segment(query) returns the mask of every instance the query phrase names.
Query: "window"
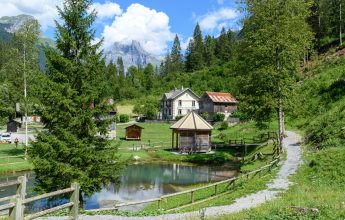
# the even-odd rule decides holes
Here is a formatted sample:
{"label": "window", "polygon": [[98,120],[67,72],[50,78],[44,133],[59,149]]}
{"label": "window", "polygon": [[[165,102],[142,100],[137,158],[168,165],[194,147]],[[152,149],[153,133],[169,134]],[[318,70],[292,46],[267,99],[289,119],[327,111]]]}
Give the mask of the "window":
{"label": "window", "polygon": [[182,110],[180,108],[178,111],[178,115],[182,115]]}
{"label": "window", "polygon": [[171,109],[169,109],[168,112],[169,112],[168,115],[171,115]]}
{"label": "window", "polygon": [[192,106],[195,107],[195,101],[192,101]]}
{"label": "window", "polygon": [[180,100],[178,102],[180,107],[181,105],[182,107],[182,100]]}

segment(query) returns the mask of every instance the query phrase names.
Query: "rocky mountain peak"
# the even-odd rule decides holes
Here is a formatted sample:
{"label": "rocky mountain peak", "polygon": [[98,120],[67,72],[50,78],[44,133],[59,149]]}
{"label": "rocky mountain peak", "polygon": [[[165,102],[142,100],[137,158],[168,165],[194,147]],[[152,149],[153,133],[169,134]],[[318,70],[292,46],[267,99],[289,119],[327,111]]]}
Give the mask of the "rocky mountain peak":
{"label": "rocky mountain peak", "polygon": [[12,33],[13,33],[17,32],[24,22],[31,20],[35,20],[36,19],[32,16],[28,15],[21,14],[23,15],[11,16],[5,16],[0,18],[0,24],[2,24],[7,32]]}
{"label": "rocky mountain peak", "polygon": [[131,43],[128,43],[116,42],[107,50],[105,52],[106,57],[108,62],[112,61],[116,63],[118,57],[122,57],[124,64],[125,69],[128,69],[130,66],[143,67],[150,63],[155,66],[157,66],[160,64],[161,60],[157,57],[151,54],[146,51],[145,50],[138,41],[133,40]]}

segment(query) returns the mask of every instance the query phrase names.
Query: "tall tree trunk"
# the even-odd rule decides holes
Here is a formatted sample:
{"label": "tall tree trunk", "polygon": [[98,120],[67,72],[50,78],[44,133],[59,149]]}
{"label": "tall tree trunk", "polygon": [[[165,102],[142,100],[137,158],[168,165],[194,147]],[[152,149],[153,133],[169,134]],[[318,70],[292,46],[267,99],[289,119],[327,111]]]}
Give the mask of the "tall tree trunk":
{"label": "tall tree trunk", "polygon": [[283,141],[285,129],[284,122],[284,116],[283,109],[282,100],[283,99],[279,98],[278,115],[278,132],[279,150],[278,148],[279,155],[282,151],[283,145]]}
{"label": "tall tree trunk", "polygon": [[342,5],[340,2],[339,11],[339,25],[340,31],[339,30],[340,43],[340,47],[342,44]]}
{"label": "tall tree trunk", "polygon": [[[278,97],[279,95],[278,102],[278,132],[279,144],[279,148],[278,150],[279,154],[282,152],[283,144],[282,145],[284,134],[284,122],[282,98],[281,89],[279,85],[278,90]],[[276,51],[276,69],[278,73],[280,69],[279,54],[279,50],[277,46]]]}

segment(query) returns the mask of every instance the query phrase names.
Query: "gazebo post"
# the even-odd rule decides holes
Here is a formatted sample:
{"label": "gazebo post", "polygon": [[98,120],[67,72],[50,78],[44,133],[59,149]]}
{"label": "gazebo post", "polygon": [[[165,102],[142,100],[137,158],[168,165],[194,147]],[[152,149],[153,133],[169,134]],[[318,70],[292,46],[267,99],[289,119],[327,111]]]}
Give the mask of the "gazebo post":
{"label": "gazebo post", "polygon": [[172,131],[172,149],[174,149],[174,135],[175,131],[173,129]]}
{"label": "gazebo post", "polygon": [[196,151],[198,146],[197,139],[197,130],[194,130],[194,145],[192,150],[195,150]]}
{"label": "gazebo post", "polygon": [[177,129],[176,134],[176,148],[178,151],[179,147],[179,132]]}

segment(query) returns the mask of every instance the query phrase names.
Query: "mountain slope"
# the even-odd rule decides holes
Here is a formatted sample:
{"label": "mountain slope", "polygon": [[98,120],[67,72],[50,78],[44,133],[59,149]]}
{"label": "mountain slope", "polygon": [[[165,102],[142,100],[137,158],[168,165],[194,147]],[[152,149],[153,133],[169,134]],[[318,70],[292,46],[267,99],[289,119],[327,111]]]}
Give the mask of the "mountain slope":
{"label": "mountain slope", "polygon": [[142,48],[142,47],[139,42],[135,41],[133,41],[129,44],[125,44],[117,42],[115,42],[111,48],[105,51],[105,55],[107,58],[108,62],[112,61],[116,63],[118,57],[122,57],[124,64],[125,69],[128,69],[130,66],[143,67],[150,63],[155,66],[158,66],[161,62],[158,57],[154,57],[156,56],[150,54]]}
{"label": "mountain slope", "polygon": [[287,193],[282,194],[280,198],[272,202],[267,203],[261,207],[252,209],[232,215],[226,215],[220,218],[225,220],[238,219],[250,219],[254,220],[273,219],[345,219],[345,171],[344,167],[345,149],[345,57],[338,55],[342,52],[325,57],[321,60],[315,60],[310,63],[315,66],[303,73],[303,80],[296,85],[296,106],[288,119],[292,127],[301,131],[305,137],[305,145],[303,158],[304,162],[299,169],[296,175],[291,178],[294,184]]}

